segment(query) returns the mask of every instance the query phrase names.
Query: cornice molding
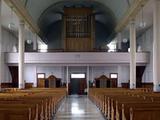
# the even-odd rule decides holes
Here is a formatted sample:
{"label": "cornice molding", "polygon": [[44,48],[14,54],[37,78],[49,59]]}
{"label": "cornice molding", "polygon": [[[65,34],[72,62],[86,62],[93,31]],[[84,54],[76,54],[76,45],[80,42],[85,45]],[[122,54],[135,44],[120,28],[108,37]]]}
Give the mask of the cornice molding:
{"label": "cornice molding", "polygon": [[128,7],[128,9],[124,16],[118,23],[115,29],[115,30],[117,33],[123,30],[129,23],[133,18],[134,20],[137,14],[140,10],[142,6],[146,6],[144,5],[150,0],[135,0],[134,2],[130,7],[129,9]]}

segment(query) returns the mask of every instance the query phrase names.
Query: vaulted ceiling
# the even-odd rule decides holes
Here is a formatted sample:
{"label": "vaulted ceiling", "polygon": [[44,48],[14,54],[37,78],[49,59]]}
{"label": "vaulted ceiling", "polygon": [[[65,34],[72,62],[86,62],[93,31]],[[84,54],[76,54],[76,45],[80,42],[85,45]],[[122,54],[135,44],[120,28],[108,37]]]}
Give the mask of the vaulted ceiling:
{"label": "vaulted ceiling", "polygon": [[[43,33],[43,38],[41,35],[42,39],[46,36],[45,35],[51,31],[51,29],[59,27],[57,23],[59,23],[62,21],[63,9],[65,6],[68,7],[90,7],[93,9],[93,13],[95,16],[97,24],[97,28],[99,29],[100,28],[102,30],[98,30],[97,34],[102,37],[98,40],[105,39],[105,41],[107,41],[106,37],[111,40],[114,33],[115,33],[115,29],[119,23],[126,17],[124,17],[131,7],[135,5],[136,1],[146,1],[144,0],[15,0],[15,1],[19,2],[21,1],[23,3],[24,7],[32,18],[31,23],[32,21],[34,25],[35,23],[39,27],[38,30],[32,30],[37,33],[38,33],[40,28],[40,33]],[[8,24],[13,21],[15,24],[16,30],[18,30],[18,18],[12,18],[14,20],[11,20],[11,11],[10,9],[3,5],[2,8],[2,25],[8,27]],[[152,23],[152,13],[153,15],[152,10],[153,9],[151,3],[149,3],[145,6],[144,11],[144,18],[147,24],[149,27]],[[139,23],[141,16],[141,9],[138,9],[136,20],[138,20],[137,23],[137,27]],[[3,0],[6,1],[14,1],[14,0]],[[53,30],[56,32],[53,34],[57,34],[56,30]],[[138,11],[140,15],[137,15]],[[30,26],[31,29],[34,26]],[[137,29],[141,29],[138,26]],[[9,6],[12,7],[11,3]],[[154,1],[152,0],[147,0],[150,1]],[[122,29],[121,30],[125,27],[124,25]],[[14,7],[15,3],[13,6]]]}
{"label": "vaulted ceiling", "polygon": [[96,21],[104,25],[106,29],[107,34],[111,35],[114,31],[115,27],[117,23],[124,15],[134,0],[21,0],[31,16],[32,16],[33,20],[37,23],[43,33],[46,34],[48,33],[49,27],[58,21],[60,21],[63,13],[63,10],[64,6],[70,7],[74,6],[75,7],[91,7],[94,11]]}
{"label": "vaulted ceiling", "polygon": [[103,6],[105,6],[102,8],[106,8],[105,10],[106,12],[111,11],[113,13],[117,20],[121,19],[124,14],[128,8],[133,2],[135,0],[21,0],[24,4],[25,6],[28,10],[30,14],[36,22],[37,22],[40,17],[47,9],[53,7],[51,6],[55,7],[56,5],[57,4],[61,2],[66,2],[66,6],[68,3],[68,6],[72,5],[71,3],[77,4],[76,3],[77,1],[79,5],[80,4],[85,5],[83,4],[87,3],[86,5],[87,7],[87,4],[93,5],[95,2],[102,5]]}

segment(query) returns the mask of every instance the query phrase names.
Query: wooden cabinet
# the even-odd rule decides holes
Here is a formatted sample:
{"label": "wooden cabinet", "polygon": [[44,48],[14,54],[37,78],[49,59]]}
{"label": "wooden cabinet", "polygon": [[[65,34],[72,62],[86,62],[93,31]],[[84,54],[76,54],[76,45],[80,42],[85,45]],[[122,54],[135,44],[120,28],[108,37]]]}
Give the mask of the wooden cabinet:
{"label": "wooden cabinet", "polygon": [[53,75],[52,75],[48,77],[46,81],[48,82],[48,87],[51,88],[56,88],[56,82],[57,78]]}
{"label": "wooden cabinet", "polygon": [[109,78],[104,75],[101,75],[101,76],[95,79],[96,88],[113,88],[117,87],[117,79],[115,79]]}
{"label": "wooden cabinet", "polygon": [[129,88],[129,83],[121,83],[123,89],[124,88]]}
{"label": "wooden cabinet", "polygon": [[25,83],[25,87],[26,89],[33,88],[33,83]]}

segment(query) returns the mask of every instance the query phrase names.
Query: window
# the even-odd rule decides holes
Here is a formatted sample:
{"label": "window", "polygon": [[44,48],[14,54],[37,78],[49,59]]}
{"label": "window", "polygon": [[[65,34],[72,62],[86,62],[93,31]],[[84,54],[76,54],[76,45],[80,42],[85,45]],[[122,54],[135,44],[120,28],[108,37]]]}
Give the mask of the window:
{"label": "window", "polygon": [[38,48],[40,51],[41,52],[47,52],[48,46],[45,44],[40,44],[38,47]]}
{"label": "window", "polygon": [[118,78],[118,74],[116,73],[110,73],[110,78]]}
{"label": "window", "polygon": [[37,73],[37,78],[45,78],[45,73]]}
{"label": "window", "polygon": [[116,46],[117,48],[116,41],[113,41],[111,42],[107,45],[109,49],[108,52],[116,52]]}
{"label": "window", "polygon": [[85,74],[71,74],[71,78],[85,78]]}

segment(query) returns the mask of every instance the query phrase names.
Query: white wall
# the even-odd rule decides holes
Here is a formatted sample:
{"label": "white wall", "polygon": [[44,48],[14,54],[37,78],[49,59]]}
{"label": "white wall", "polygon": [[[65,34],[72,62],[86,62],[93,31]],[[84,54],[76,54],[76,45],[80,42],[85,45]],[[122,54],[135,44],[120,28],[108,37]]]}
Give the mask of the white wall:
{"label": "white wall", "polygon": [[150,53],[149,64],[146,65],[146,67],[145,71],[143,75],[142,82],[153,82],[153,27],[150,28],[137,39],[137,43],[139,43],[142,47],[142,51],[149,51]]}
{"label": "white wall", "polygon": [[117,66],[94,66],[96,67],[92,67],[93,71],[93,79],[94,79],[101,76],[102,75],[107,75],[105,76],[109,77],[110,73],[117,73],[118,71],[117,70]]}
{"label": "white wall", "polygon": [[34,83],[34,87],[38,86],[37,85],[37,78],[36,80],[37,76],[37,73],[45,73],[47,79],[50,75],[54,75],[58,78],[61,78],[63,83],[64,79],[64,67],[58,66],[51,66],[53,65],[47,66],[43,66],[43,63],[42,65],[38,64],[39,65],[35,64],[25,64],[25,68],[24,72],[25,71],[24,75],[24,79],[26,82],[30,82]]}
{"label": "white wall", "polygon": [[47,78],[48,77],[51,75],[55,75],[57,78],[61,78],[62,76],[61,71],[62,73],[62,67],[56,66],[51,67],[53,66],[38,66],[37,69],[37,73],[45,73]]}
{"label": "white wall", "polygon": [[[69,76],[68,74],[69,78],[69,81],[67,82],[70,82],[70,77],[71,73],[83,73],[87,74],[87,67],[85,66],[71,66],[69,67],[68,68],[68,72]],[[87,79],[87,76],[86,77]]]}
{"label": "white wall", "polygon": [[65,75],[64,71],[64,67],[62,66],[54,66],[50,65],[52,66],[37,66],[37,73],[45,73],[46,74],[46,78],[47,78],[51,75],[53,75],[58,78],[61,78],[62,82],[64,81],[64,75]]}
{"label": "white wall", "polygon": [[37,85],[37,81],[36,77],[37,79],[36,73],[36,69],[37,71],[36,65],[32,64],[25,64],[24,71],[25,71],[24,74],[24,78],[25,82],[34,83],[35,88]]}
{"label": "white wall", "polygon": [[[62,80],[62,82],[66,82],[66,67],[62,66],[53,66],[53,64],[46,64],[48,65],[42,64],[25,64],[25,69],[24,80],[27,82],[33,82],[35,87],[37,86],[37,81],[36,76],[37,78],[37,73],[44,73],[46,74],[46,78],[50,76],[52,74],[56,76],[57,78],[61,78]],[[119,65],[114,65],[112,66],[90,66],[89,76],[89,80],[93,81],[95,78],[99,77],[104,74],[105,75],[109,77],[110,73],[118,73],[118,77],[120,78],[118,83],[121,84],[123,82],[128,82],[129,78],[129,66],[127,65],[120,65],[121,67],[121,73],[119,73],[118,68]],[[87,67],[85,66],[69,66],[69,73],[68,71],[69,77],[69,81],[70,79],[70,74],[73,73],[87,73]]]}
{"label": "white wall", "polygon": [[17,48],[18,43],[18,39],[13,33],[8,30],[4,28],[2,28],[2,52],[14,52],[13,49],[15,45]]}
{"label": "white wall", "polygon": [[[55,76],[62,79],[62,81],[66,81],[66,74],[65,67],[57,66],[49,66],[45,66],[34,64],[26,64],[25,67],[25,78],[26,82],[33,82],[35,87],[37,83],[36,77],[36,73],[46,73],[46,77],[47,77],[53,73]],[[152,53],[153,53],[152,47],[153,45],[153,30],[154,29],[150,28],[144,34],[139,37],[138,36],[137,43],[140,44],[142,47],[142,51],[149,51],[150,53],[150,62],[151,63],[147,64],[143,77],[143,82],[152,82],[153,78],[153,74],[152,72],[153,66],[152,64],[153,60],[152,56],[153,57]],[[116,66],[98,66],[90,67],[90,74],[89,78],[90,80],[94,80],[95,78],[100,76],[100,75],[104,74],[109,77],[109,74],[112,73],[117,73],[120,75],[119,71],[118,70],[118,65],[114,65]],[[2,51],[5,52],[12,52],[13,48],[13,46],[17,44],[17,39],[14,35],[3,28],[2,31],[2,40],[3,38],[2,47]],[[2,65],[2,70],[3,68],[2,75],[2,82],[11,82],[12,79],[7,65],[2,61],[4,61],[4,57],[2,56],[1,60],[3,64]],[[118,84],[119,82],[119,84],[123,82],[128,82],[129,78],[129,66],[125,65],[121,65],[121,71],[123,71],[123,72],[120,77]],[[69,67],[69,76],[70,74],[70,73],[75,72],[87,73],[87,67]]]}
{"label": "white wall", "polygon": [[[93,80],[98,77],[99,77],[104,74],[105,75],[108,77],[110,77],[110,73],[118,73],[118,79],[117,83],[118,81],[118,86],[121,86],[121,83],[125,83],[128,82],[129,78],[129,67],[128,65],[124,65],[118,64],[120,65],[110,66],[101,66],[91,67],[90,72],[90,79]],[[118,66],[121,66],[121,71],[118,70]]]}
{"label": "white wall", "polygon": [[[25,60],[24,58],[25,63],[35,63],[40,64],[38,63],[45,64],[45,63],[52,64],[87,64],[93,64],[91,65],[98,64],[129,64],[130,60],[130,54],[127,52],[114,52],[110,53],[104,52],[59,52],[45,53],[28,52],[24,54],[25,58]],[[147,52],[140,52],[136,54],[137,60],[136,58],[136,62],[139,64],[144,64],[148,63],[149,53]],[[7,53],[5,57],[6,57],[6,63],[18,63],[18,53]]]}
{"label": "white wall", "polygon": [[118,87],[121,87],[121,83],[128,83],[128,81],[130,78],[130,74],[129,70],[130,72],[129,65],[118,65]]}
{"label": "white wall", "polygon": [[2,57],[0,58],[1,64],[2,74],[1,78],[2,78],[1,82],[11,82],[12,80],[12,78],[7,64],[5,64],[5,60],[4,55],[5,52],[11,52],[13,51],[13,47],[17,44],[17,40],[18,41],[16,36],[12,35],[14,34],[12,33],[6,29],[2,27]]}

